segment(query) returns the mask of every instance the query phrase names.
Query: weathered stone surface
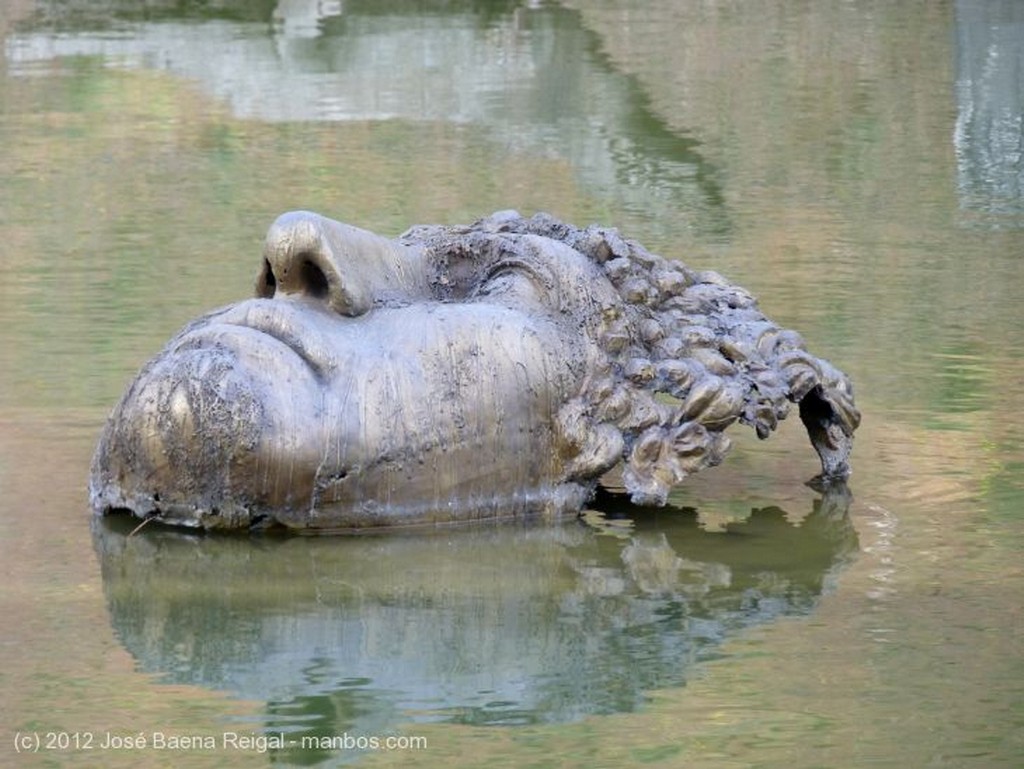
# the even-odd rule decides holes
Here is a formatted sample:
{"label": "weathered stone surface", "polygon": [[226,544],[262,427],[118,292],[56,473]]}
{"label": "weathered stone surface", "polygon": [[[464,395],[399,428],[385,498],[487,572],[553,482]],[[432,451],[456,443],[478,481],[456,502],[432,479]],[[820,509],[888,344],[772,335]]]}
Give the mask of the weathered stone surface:
{"label": "weathered stone surface", "polygon": [[721,461],[730,444],[722,430],[739,420],[765,438],[795,403],[822,462],[821,483],[842,482],[849,474],[848,457],[859,418],[848,377],[807,351],[799,334],[778,328],[759,311],[752,295],[713,272],[700,272],[653,254],[609,228],[578,229],[541,213],[529,219],[504,211],[465,227],[419,226],[392,241],[305,211],[280,216],[268,233],[254,298],[215,311],[189,324],[139,373],[112,414],[97,447],[90,484],[92,503],[98,513],[122,508],[169,523],[210,528],[241,528],[276,524],[305,529],[347,529],[580,510],[604,474],[622,463],[625,487],[638,504],[664,504],[670,489],[690,474]]}

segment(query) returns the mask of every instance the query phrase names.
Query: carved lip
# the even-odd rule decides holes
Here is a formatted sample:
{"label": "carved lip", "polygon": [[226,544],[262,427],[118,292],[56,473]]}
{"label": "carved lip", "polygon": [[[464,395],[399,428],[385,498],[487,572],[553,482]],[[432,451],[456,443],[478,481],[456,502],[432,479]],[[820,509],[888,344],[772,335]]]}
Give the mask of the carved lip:
{"label": "carved lip", "polygon": [[[239,328],[274,340],[274,344],[283,345],[296,355],[319,377],[326,377],[337,367],[336,357],[327,339],[327,334],[306,316],[310,313],[319,313],[324,311],[311,307],[293,307],[290,302],[267,299],[255,299],[232,306],[219,315],[212,317],[205,329],[208,333],[231,333],[230,329]],[[320,321],[342,322],[331,313],[329,318]]]}

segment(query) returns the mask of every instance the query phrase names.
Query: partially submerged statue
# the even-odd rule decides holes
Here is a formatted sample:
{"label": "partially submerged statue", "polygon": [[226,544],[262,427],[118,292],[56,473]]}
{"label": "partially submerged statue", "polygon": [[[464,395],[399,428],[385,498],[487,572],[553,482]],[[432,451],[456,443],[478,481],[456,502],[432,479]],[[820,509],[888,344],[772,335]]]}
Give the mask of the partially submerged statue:
{"label": "partially submerged statue", "polygon": [[467,227],[420,226],[393,241],[308,212],[280,216],[269,231],[256,287],[257,297],[213,312],[189,324],[142,370],[112,413],[97,447],[89,485],[96,512],[127,509],[142,518],[205,528],[242,528],[280,524],[297,529],[345,529],[579,511],[603,474],[622,464],[622,482],[636,504],[659,505],[687,475],[720,462],[730,444],[722,430],[737,420],[766,438],[795,402],[822,463],[821,483],[844,481],[853,435],[859,421],[850,382],[842,372],[807,352],[800,336],[767,320],[751,295],[712,272],[698,272],[655,255],[609,228],[576,228],[543,214],[527,219],[502,211]]}

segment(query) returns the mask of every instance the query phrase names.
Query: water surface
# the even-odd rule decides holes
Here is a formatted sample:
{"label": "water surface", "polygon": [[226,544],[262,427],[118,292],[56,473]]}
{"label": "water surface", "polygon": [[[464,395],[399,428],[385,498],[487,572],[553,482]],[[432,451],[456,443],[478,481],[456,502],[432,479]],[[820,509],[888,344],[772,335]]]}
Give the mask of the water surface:
{"label": "water surface", "polygon": [[[5,568],[0,676],[3,752],[19,765],[97,765],[98,753],[81,750],[14,756],[16,732],[333,735],[421,734],[429,746],[417,751],[181,750],[175,765],[411,765],[796,767],[841,766],[1018,767],[1024,760],[1024,515],[1021,389],[1024,384],[1022,80],[1024,17],[1016,1],[760,3],[755,14],[730,5],[612,0],[593,3],[231,3],[188,13],[175,4],[21,2],[0,10],[0,244],[0,557]],[[812,349],[851,373],[865,417],[855,449],[851,500],[824,500],[804,485],[818,463],[795,420],[764,444],[740,432],[726,464],[692,479],[663,511],[637,511],[604,499],[601,514],[555,527],[507,526],[350,540],[196,538],[89,519],[84,485],[91,451],[106,414],[140,364],[190,317],[250,294],[264,230],[281,211],[305,207],[392,236],[416,222],[464,222],[504,207],[617,226],[655,252],[719,271],[755,292],[772,319],[803,331]],[[103,751],[105,766],[163,765],[167,756],[154,751]]]}

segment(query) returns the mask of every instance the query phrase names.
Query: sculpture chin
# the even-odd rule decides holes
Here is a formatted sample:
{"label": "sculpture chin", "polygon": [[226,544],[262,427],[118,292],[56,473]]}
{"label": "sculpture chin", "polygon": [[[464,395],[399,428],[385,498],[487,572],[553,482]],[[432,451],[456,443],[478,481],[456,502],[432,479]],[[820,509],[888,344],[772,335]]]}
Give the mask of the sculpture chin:
{"label": "sculpture chin", "polygon": [[114,411],[102,435],[93,464],[91,487],[94,507],[105,509],[127,508],[140,517],[154,517],[167,523],[208,528],[245,528],[270,521],[270,511],[309,504],[309,470],[316,438],[315,404],[318,400],[316,376],[294,351],[267,333],[239,326],[211,324],[183,334],[143,370]]}
{"label": "sculpture chin", "polygon": [[392,241],[305,211],[281,216],[269,232],[256,284],[257,297],[217,310],[188,325],[140,372],[110,416],[97,447],[90,482],[92,505],[98,513],[125,508],[142,518],[201,528],[250,528],[277,524],[299,529],[353,529],[579,511],[607,470],[623,465],[623,481],[635,504],[665,504],[669,490],[691,474],[721,461],[730,444],[723,430],[738,420],[766,438],[795,402],[830,483],[845,481],[853,433],[859,422],[850,382],[842,372],[807,352],[799,335],[779,328],[758,311],[752,296],[713,273],[696,273],[604,228],[577,229],[541,214],[528,220],[504,211],[468,227],[419,227]]}

